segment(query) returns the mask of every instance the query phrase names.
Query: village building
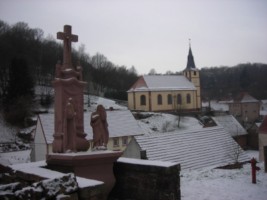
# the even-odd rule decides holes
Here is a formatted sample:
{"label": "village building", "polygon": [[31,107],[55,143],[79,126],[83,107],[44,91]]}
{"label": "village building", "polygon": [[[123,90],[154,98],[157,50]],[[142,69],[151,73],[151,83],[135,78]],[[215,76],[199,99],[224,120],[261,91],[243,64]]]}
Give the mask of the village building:
{"label": "village building", "polygon": [[256,122],[258,123],[254,123],[247,127],[246,129],[248,133],[248,137],[247,139],[248,143],[248,147],[251,149],[255,150],[259,150],[259,128],[261,124],[261,122]]}
{"label": "village building", "polygon": [[143,159],[164,161],[173,162],[181,163],[181,169],[198,169],[204,167],[216,167],[225,166],[237,162],[242,162],[250,160],[245,153],[225,129],[219,126],[214,127],[191,130],[189,130],[182,132],[175,132],[148,134],[134,137],[129,144],[123,154],[123,157]]}
{"label": "village building", "polygon": [[[129,110],[106,110],[109,134],[109,140],[107,146],[108,150],[119,151],[123,151],[131,140],[133,136],[142,134],[142,131],[138,125],[132,114]],[[52,146],[54,131],[54,113],[50,113],[48,114],[41,114],[38,116],[37,123],[34,135],[34,139],[32,145],[31,160],[36,161],[45,160],[47,154],[52,153]],[[90,147],[88,151],[92,151],[93,141],[92,143],[93,137],[93,133],[92,128],[90,125],[90,120],[91,112],[84,112],[84,121],[85,121],[84,125],[85,133],[87,134],[86,138],[90,143]]]}
{"label": "village building", "polygon": [[193,55],[192,53],[191,46],[189,46],[189,51],[187,65],[182,75],[145,75],[140,77],[127,92],[128,94],[128,107],[130,110],[151,111],[199,111],[201,108],[201,96],[200,79],[199,70],[196,68]]}
{"label": "village building", "polygon": [[266,173],[267,171],[267,116],[265,116],[263,121],[259,128],[259,160],[261,161],[265,161],[266,169]]}
{"label": "village building", "polygon": [[239,122],[243,124],[246,123],[253,123],[259,118],[260,114],[260,109],[261,105],[260,101],[256,99],[247,93],[246,92],[242,92],[233,100],[229,102],[228,101],[229,107],[229,113],[233,115]]}

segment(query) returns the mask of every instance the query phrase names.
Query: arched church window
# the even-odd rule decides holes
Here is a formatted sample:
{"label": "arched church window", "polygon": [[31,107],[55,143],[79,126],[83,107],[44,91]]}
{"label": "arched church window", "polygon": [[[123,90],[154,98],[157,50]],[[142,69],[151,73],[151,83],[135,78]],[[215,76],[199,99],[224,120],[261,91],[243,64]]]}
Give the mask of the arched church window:
{"label": "arched church window", "polygon": [[177,104],[182,104],[182,98],[181,94],[178,94],[177,97]]}
{"label": "arched church window", "polygon": [[159,94],[157,97],[158,103],[158,105],[162,105],[162,95]]}
{"label": "arched church window", "polygon": [[189,94],[187,94],[186,98],[187,104],[190,104],[191,102],[191,95]]}
{"label": "arched church window", "polygon": [[146,105],[146,96],[145,95],[141,95],[140,98],[141,105]]}
{"label": "arched church window", "polygon": [[172,103],[172,95],[170,94],[168,94],[167,99],[168,105],[171,105]]}

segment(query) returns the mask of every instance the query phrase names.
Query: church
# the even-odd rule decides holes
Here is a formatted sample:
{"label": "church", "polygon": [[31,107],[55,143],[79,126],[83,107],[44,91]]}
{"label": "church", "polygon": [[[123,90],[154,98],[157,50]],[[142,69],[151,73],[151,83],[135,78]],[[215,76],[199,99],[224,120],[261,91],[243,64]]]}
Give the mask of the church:
{"label": "church", "polygon": [[200,79],[199,70],[196,68],[191,48],[191,45],[189,45],[189,50],[187,64],[186,68],[183,71],[183,75],[145,75],[140,77],[127,92],[128,94],[128,107],[130,110],[145,111],[175,111],[177,112],[182,111],[184,112],[197,111],[201,110],[201,96]]}

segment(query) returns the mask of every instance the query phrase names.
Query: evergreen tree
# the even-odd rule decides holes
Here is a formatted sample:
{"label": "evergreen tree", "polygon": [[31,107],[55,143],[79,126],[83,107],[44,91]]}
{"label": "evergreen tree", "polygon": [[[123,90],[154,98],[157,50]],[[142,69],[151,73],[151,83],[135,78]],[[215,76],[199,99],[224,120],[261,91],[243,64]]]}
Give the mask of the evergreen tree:
{"label": "evergreen tree", "polygon": [[31,108],[33,104],[34,92],[34,83],[33,78],[28,68],[26,60],[22,58],[13,58],[11,64],[9,71],[9,79],[7,89],[7,94],[4,98],[4,114],[6,121],[14,125],[23,126],[26,118],[30,116],[31,112]]}

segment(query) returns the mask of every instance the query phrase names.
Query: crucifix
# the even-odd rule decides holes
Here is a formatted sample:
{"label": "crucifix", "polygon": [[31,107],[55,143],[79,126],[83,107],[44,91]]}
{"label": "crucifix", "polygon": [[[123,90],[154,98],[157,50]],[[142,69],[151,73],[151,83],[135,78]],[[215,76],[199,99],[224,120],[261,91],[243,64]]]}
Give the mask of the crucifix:
{"label": "crucifix", "polygon": [[63,40],[64,47],[63,52],[63,67],[66,68],[74,68],[72,67],[71,54],[71,42],[77,42],[78,40],[78,36],[71,33],[71,26],[69,25],[65,25],[64,28],[64,32],[58,32],[57,35],[57,39],[59,39]]}

